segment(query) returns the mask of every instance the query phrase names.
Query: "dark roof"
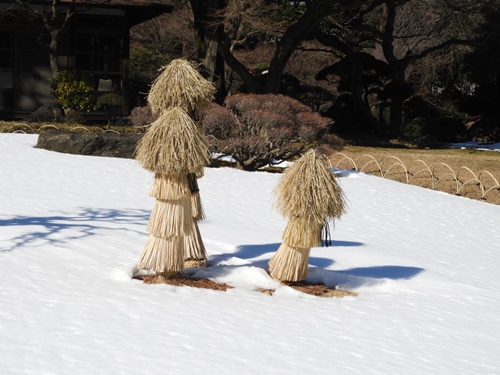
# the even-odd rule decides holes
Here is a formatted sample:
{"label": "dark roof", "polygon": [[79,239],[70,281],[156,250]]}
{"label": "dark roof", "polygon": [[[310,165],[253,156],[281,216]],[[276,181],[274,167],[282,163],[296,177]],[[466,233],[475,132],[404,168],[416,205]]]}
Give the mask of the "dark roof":
{"label": "dark roof", "polygon": [[[119,8],[124,10],[128,17],[130,25],[135,25],[158,16],[164,13],[170,13],[173,7],[170,0],[74,0],[77,3],[85,4],[85,6],[92,6],[98,8]],[[61,3],[72,3],[73,0],[61,0]]]}

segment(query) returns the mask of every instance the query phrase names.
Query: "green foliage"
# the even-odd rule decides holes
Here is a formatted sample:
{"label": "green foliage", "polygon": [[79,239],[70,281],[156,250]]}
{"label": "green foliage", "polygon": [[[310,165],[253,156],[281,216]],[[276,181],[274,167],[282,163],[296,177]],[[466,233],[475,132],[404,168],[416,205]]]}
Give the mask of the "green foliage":
{"label": "green foliage", "polygon": [[142,76],[150,80],[156,77],[158,70],[161,66],[168,58],[161,56],[146,48],[141,46],[135,46],[130,48],[130,68],[133,75]]}
{"label": "green foliage", "polygon": [[77,71],[71,70],[62,70],[58,72],[57,76],[52,85],[52,94],[56,102],[66,109],[70,109],[78,111],[84,111],[88,112],[96,108],[96,101],[93,87],[87,78]]}
{"label": "green foliage", "polygon": [[269,69],[270,63],[268,62],[260,62],[253,65],[253,70],[258,71],[256,72],[261,72],[261,73]]}
{"label": "green foliage", "polygon": [[123,108],[125,104],[125,100],[124,99],[121,95],[114,93],[107,93],[102,95],[97,98],[97,108],[100,108],[106,111],[109,111],[115,109],[121,109]]}
{"label": "green foliage", "polygon": [[146,105],[146,95],[149,90],[151,82],[157,77],[158,71],[162,65],[166,65],[170,60],[169,55],[160,55],[149,49],[142,46],[132,46],[130,49],[130,97],[132,106],[139,106]]}

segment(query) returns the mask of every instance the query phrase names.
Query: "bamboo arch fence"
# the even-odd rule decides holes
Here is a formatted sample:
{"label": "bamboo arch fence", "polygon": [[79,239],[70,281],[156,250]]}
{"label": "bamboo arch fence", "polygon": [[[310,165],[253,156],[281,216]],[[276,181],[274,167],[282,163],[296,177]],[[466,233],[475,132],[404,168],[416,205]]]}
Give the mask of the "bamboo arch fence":
{"label": "bamboo arch fence", "polygon": [[478,173],[465,166],[454,169],[448,164],[441,162],[431,165],[423,160],[419,159],[404,163],[401,158],[394,156],[386,156],[379,160],[370,154],[365,154],[355,159],[342,153],[335,153],[331,158],[332,165],[338,168],[354,170],[371,174],[405,183],[424,187],[474,199],[476,199],[498,204],[500,200],[500,182],[490,171],[482,170]]}
{"label": "bamboo arch fence", "polygon": [[[487,170],[482,170],[478,173],[465,166],[454,169],[446,163],[442,162],[431,165],[423,160],[417,159],[405,163],[401,158],[394,156],[387,156],[377,159],[373,155],[365,154],[355,159],[341,152],[334,154],[331,158],[332,165],[338,168],[347,169],[363,172],[418,186],[424,187],[474,199],[482,200],[489,203],[500,204],[500,179]],[[21,129],[16,130],[12,133],[38,133],[35,129],[29,125],[24,123]],[[81,132],[91,132],[84,126],[74,126],[68,131]],[[60,130],[56,125],[44,125],[38,128],[38,132],[53,129]],[[111,132],[120,134],[117,130],[102,129],[102,132]]]}

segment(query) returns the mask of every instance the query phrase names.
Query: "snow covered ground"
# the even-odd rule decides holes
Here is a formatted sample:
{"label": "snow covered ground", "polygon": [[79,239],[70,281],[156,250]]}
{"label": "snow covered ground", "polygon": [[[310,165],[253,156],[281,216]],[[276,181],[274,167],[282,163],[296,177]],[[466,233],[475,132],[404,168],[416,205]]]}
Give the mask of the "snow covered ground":
{"label": "snow covered ground", "polygon": [[[347,173],[339,180],[349,200],[349,211],[335,227],[333,248],[312,248],[308,279],[357,291],[358,297],[324,299],[303,294],[278,284],[266,274],[267,262],[278,247],[286,221],[272,209],[272,191],[280,175],[246,172],[225,168],[208,170],[199,183],[208,219],[199,225],[209,254],[210,267],[197,274],[236,286],[227,292],[163,285],[147,285],[130,277],[147,238],[146,226],[154,200],[148,194],[152,176],[133,160],[66,155],[33,148],[37,135],[0,134],[0,375],[35,374],[319,374],[475,374],[500,374],[500,280],[499,275],[500,207],[363,174]],[[278,289],[274,297],[255,291],[258,287]]]}

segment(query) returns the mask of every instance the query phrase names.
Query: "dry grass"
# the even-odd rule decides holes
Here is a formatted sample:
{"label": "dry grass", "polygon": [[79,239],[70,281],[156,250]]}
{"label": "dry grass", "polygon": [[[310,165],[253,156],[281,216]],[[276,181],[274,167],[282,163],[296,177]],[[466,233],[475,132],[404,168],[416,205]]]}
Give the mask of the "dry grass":
{"label": "dry grass", "polygon": [[64,131],[69,131],[77,133],[92,133],[113,132],[117,132],[123,134],[137,134],[142,132],[137,127],[129,125],[83,125],[79,123],[59,123],[51,122],[29,123],[21,121],[0,121],[0,133],[12,133],[16,132],[30,134],[38,134],[47,131],[59,130]]}
{"label": "dry grass", "polygon": [[[494,186],[495,182],[491,176],[500,182],[500,153],[490,151],[451,149],[430,149],[426,150],[418,149],[383,148],[351,146],[347,146],[339,153],[333,154],[330,158],[332,165],[347,169],[354,169],[351,160],[345,159],[343,155],[353,159],[358,169],[368,173],[380,176],[379,165],[384,172],[384,177],[406,183],[407,177],[404,168],[410,172],[411,184],[428,188],[433,188],[431,175],[426,166],[441,180],[436,185],[434,189],[452,194],[457,194],[457,183],[453,175],[457,175],[462,182],[469,181],[460,191],[459,195],[473,199],[481,199],[482,192],[480,187],[475,181],[476,176],[486,188]],[[500,204],[500,190],[494,188],[485,197],[486,202],[494,204]],[[488,171],[491,175],[481,171]]]}
{"label": "dry grass", "polygon": [[[233,288],[233,287],[225,283],[220,283],[204,278],[196,279],[180,275],[170,278],[166,278],[160,275],[147,275],[137,277],[136,279],[141,280],[146,284],[166,284],[174,286],[184,286],[221,291],[226,291]],[[328,287],[323,284],[315,284],[304,282],[295,282],[295,283],[286,284],[294,289],[304,293],[320,297],[329,298],[334,297],[357,296],[357,293],[350,291],[338,289],[334,287]],[[256,291],[272,296],[276,290],[273,289],[266,289],[260,288]]]}
{"label": "dry grass", "polygon": [[[316,284],[305,282],[295,282],[293,283],[285,284],[292,288],[303,293],[325,298],[338,297],[353,296],[357,296],[358,294],[354,292],[346,290],[338,289],[335,287],[328,287],[323,284]],[[275,290],[271,289],[264,289],[260,288],[259,291],[265,294],[272,295],[274,294]]]}
{"label": "dry grass", "polygon": [[211,280],[205,278],[197,279],[181,276],[180,275],[172,278],[166,278],[160,275],[148,275],[137,277],[142,281],[147,284],[166,284],[176,286],[185,286],[222,291],[233,288],[233,287],[227,284],[223,283],[218,283]]}

